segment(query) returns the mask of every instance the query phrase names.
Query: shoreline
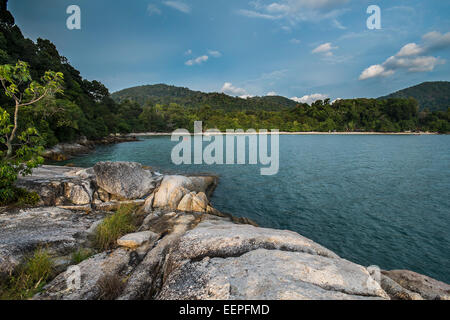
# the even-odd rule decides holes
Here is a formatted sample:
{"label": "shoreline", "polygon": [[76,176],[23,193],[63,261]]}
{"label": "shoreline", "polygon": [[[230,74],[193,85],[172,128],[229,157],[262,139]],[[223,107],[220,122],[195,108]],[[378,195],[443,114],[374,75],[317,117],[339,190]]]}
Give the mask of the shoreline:
{"label": "shoreline", "polygon": [[[431,132],[279,132],[279,135],[439,135],[439,133]],[[205,132],[200,135],[216,135],[222,134],[225,135],[259,135],[265,133],[255,132]],[[126,136],[142,137],[143,136],[164,136],[181,135],[185,135],[180,133],[179,134],[167,133],[149,132],[144,133],[131,133]],[[194,133],[196,134],[190,133],[190,135],[198,135],[200,134]],[[269,130],[266,134],[270,134]]]}

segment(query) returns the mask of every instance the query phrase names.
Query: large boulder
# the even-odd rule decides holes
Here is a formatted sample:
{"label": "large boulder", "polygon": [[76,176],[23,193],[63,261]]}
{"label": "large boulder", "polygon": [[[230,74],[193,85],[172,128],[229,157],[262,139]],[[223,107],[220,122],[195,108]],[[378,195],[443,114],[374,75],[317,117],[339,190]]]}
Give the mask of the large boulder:
{"label": "large boulder", "polygon": [[407,270],[393,270],[391,271],[382,271],[383,275],[391,279],[407,290],[418,294],[422,297],[427,300],[450,300],[450,285],[436,280],[424,275],[419,274],[415,272]]}
{"label": "large boulder", "polygon": [[165,176],[158,190],[155,194],[153,202],[153,207],[158,208],[166,208],[174,210],[177,209],[184,196],[192,192],[201,193],[205,194],[215,187],[216,182],[216,178],[208,176],[189,177],[174,175],[172,176]]}
{"label": "large boulder", "polygon": [[99,162],[94,166],[94,170],[96,177],[96,181],[98,186],[107,192],[121,199],[128,199],[130,200],[143,198],[153,192],[161,178],[148,170],[144,170],[141,164],[133,162]]}
{"label": "large boulder", "polygon": [[181,237],[171,251],[167,261],[168,274],[156,299],[328,299],[389,299],[387,295],[364,267],[340,258],[329,250],[293,232],[259,228],[247,225],[237,225],[223,219],[208,219]]}

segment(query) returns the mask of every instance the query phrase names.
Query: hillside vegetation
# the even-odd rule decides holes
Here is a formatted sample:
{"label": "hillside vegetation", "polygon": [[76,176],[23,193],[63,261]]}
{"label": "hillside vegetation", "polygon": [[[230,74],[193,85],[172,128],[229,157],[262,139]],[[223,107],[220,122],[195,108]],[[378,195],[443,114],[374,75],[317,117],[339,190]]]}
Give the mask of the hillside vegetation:
{"label": "hillside vegetation", "polygon": [[143,105],[147,103],[152,104],[166,104],[175,103],[187,107],[197,107],[203,105],[207,105],[216,109],[225,109],[230,111],[257,110],[275,111],[295,107],[297,103],[284,97],[278,96],[255,97],[246,99],[231,96],[221,93],[205,93],[197,91],[193,91],[186,88],[171,86],[162,84],[139,86],[122,90],[114,93],[110,96],[117,102],[123,102],[129,100],[137,103]]}
{"label": "hillside vegetation", "polygon": [[450,106],[450,82],[444,81],[439,81],[435,82],[425,82],[415,86],[401,90],[384,97],[379,98],[381,99],[394,98],[413,98],[417,100],[419,104],[420,110],[428,109],[430,111],[446,111]]}

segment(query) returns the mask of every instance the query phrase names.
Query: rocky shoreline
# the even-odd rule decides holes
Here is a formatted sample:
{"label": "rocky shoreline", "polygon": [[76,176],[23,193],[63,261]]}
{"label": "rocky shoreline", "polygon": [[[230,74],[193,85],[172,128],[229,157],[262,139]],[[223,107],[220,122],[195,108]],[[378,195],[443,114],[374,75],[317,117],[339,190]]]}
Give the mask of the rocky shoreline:
{"label": "rocky shoreline", "polygon": [[106,145],[126,142],[130,142],[139,141],[135,135],[111,135],[98,140],[89,140],[85,138],[80,138],[77,142],[71,143],[60,143],[44,151],[43,155],[45,159],[53,161],[65,161],[70,159],[76,156],[86,154],[91,152],[95,150],[95,145]]}
{"label": "rocky shoreline", "polygon": [[[232,300],[249,299],[371,299],[431,300],[438,299],[450,299],[450,286],[420,274],[405,270],[383,271],[378,275],[373,268],[359,265],[344,259],[318,244],[294,232],[259,227],[247,219],[224,215],[214,208],[209,199],[218,182],[217,176],[199,176],[161,175],[136,163],[116,162],[104,162],[87,169],[55,166],[44,166],[35,170],[32,176],[20,178],[16,186],[39,193],[41,200],[38,207],[20,210],[4,208],[0,213],[0,279],[6,277],[27,255],[40,246],[45,246],[52,256],[59,274],[32,299],[39,300],[88,300],[105,298],[102,287],[105,279],[113,279],[120,284],[111,299],[127,300],[142,299],[228,299]],[[124,204],[135,204],[143,217],[136,231],[120,238],[112,250],[97,253],[76,266],[81,273],[80,286],[76,288],[68,287],[68,269],[71,265],[70,254],[78,249],[91,247],[93,234],[102,220]]]}

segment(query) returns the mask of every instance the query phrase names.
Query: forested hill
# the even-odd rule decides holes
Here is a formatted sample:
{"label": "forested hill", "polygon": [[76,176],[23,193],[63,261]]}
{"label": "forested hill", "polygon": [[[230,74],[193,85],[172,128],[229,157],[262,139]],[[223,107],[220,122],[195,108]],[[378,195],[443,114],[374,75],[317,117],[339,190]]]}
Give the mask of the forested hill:
{"label": "forested hill", "polygon": [[296,102],[287,98],[279,96],[274,96],[256,97],[245,99],[237,97],[232,97],[222,93],[206,93],[197,91],[193,91],[187,88],[166,85],[163,84],[139,86],[126,89],[114,93],[110,96],[118,103],[129,101],[136,102],[141,105],[152,105],[157,104],[166,105],[171,103],[175,103],[182,106],[193,108],[207,105],[215,109],[225,109],[230,111],[255,110],[275,111],[294,107],[298,104]]}
{"label": "forested hill", "polygon": [[431,111],[446,111],[450,106],[450,82],[444,81],[439,81],[435,82],[425,82],[421,84],[408,88],[399,91],[378,99],[395,98],[415,98],[418,102],[421,111],[427,109]]}

